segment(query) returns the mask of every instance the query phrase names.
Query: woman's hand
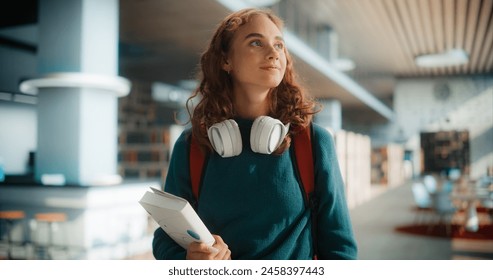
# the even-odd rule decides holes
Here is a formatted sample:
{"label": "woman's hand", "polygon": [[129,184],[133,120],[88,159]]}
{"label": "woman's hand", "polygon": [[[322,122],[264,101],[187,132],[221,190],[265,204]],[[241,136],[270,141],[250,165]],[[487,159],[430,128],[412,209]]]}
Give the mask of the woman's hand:
{"label": "woman's hand", "polygon": [[191,243],[187,250],[186,260],[231,260],[231,252],[228,248],[228,245],[224,243],[221,237],[217,235],[213,235],[215,242],[213,246],[209,246],[204,243],[195,242]]}

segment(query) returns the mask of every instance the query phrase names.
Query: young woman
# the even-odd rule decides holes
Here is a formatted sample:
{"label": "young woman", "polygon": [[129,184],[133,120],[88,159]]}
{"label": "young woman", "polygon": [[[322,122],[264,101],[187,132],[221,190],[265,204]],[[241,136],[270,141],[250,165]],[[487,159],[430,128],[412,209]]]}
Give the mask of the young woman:
{"label": "young woman", "polygon": [[[201,82],[193,97],[200,95],[201,99],[191,114],[192,129],[185,131],[175,144],[165,184],[166,191],[185,198],[197,206],[196,210],[216,240],[212,248],[202,243],[192,243],[187,250],[179,246],[160,228],[156,229],[153,244],[153,252],[156,259],[312,259],[316,250],[318,259],[356,259],[357,251],[345,198],[344,187],[337,160],[332,137],[326,130],[313,123],[312,131],[316,190],[319,203],[317,209],[317,243],[312,236],[311,209],[305,206],[303,189],[300,185],[293,157],[291,141],[294,135],[310,125],[316,105],[297,84],[291,58],[285,46],[282,34],[282,21],[268,10],[246,9],[231,14],[222,21],[215,33],[208,48],[201,58]],[[207,164],[203,174],[199,198],[196,204],[192,191],[189,167],[190,137],[195,139],[202,151],[207,154]]]}

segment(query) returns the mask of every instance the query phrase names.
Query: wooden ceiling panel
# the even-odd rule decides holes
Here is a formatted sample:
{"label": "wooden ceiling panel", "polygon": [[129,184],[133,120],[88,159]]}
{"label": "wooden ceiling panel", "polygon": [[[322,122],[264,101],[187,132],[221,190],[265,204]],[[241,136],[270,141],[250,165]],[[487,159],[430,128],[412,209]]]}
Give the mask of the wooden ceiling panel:
{"label": "wooden ceiling panel", "polygon": [[417,20],[421,22],[422,22],[423,29],[423,33],[422,35],[426,43],[426,47],[422,49],[427,52],[431,52],[435,51],[434,43],[434,39],[431,18],[431,13],[428,0],[420,0],[416,3],[419,7],[419,13],[421,16],[414,20]]}
{"label": "wooden ceiling panel", "polygon": [[[468,53],[470,57],[473,55],[472,52],[473,45],[477,29],[477,22],[478,22],[481,0],[470,0],[470,5],[469,3],[466,25],[466,35],[464,45],[464,50]],[[470,71],[468,69],[470,65],[464,65],[460,67],[465,74],[470,74]]]}
{"label": "wooden ceiling panel", "polygon": [[478,72],[482,73],[486,72],[487,68],[487,63],[488,55],[492,53],[493,51],[493,17],[491,14],[490,17],[489,24],[486,30],[486,38],[485,38],[483,46],[481,50],[481,53],[478,64],[478,69],[477,67]]}
{"label": "wooden ceiling panel", "polygon": [[374,24],[380,25],[384,30],[385,38],[379,42],[387,42],[386,47],[386,53],[389,54],[396,53],[392,60],[394,66],[393,71],[403,72],[408,68],[413,66],[413,62],[409,58],[408,54],[408,49],[400,46],[399,39],[397,36],[394,36],[394,30],[391,19],[382,1],[376,1],[375,3],[371,3],[368,1],[364,1],[368,4],[367,9],[376,11],[377,16],[374,20]]}
{"label": "wooden ceiling panel", "polygon": [[[485,46],[483,45],[485,37],[487,36],[487,27],[489,22],[491,18],[491,13],[492,9],[493,1],[483,1],[481,9],[480,9],[476,34],[474,41],[473,47],[473,51],[471,53],[471,63],[467,66],[469,66],[469,73],[479,72],[480,66],[479,68],[478,61],[482,50]],[[493,33],[491,29],[489,33]]]}
{"label": "wooden ceiling panel", "polygon": [[[455,5],[455,1],[444,1],[443,3],[444,15],[445,13],[444,21],[445,37],[444,42],[444,46],[446,50],[453,49],[454,47],[454,37]],[[445,69],[445,73],[451,75],[449,74],[453,74],[453,67],[449,67]]]}
{"label": "wooden ceiling panel", "polygon": [[[390,19],[391,25],[393,27],[392,32],[393,36],[395,36],[399,43],[398,48],[402,49],[406,55],[405,59],[409,66],[409,67],[399,74],[410,75],[414,72],[415,68],[413,61],[412,63],[413,54],[412,56],[413,50],[412,43],[407,41],[409,39],[406,35],[405,29],[402,22],[401,22],[399,13],[397,8],[395,5],[395,1],[391,0],[384,0],[384,4],[387,14]],[[405,63],[402,60],[401,63]]]}
{"label": "wooden ceiling panel", "polygon": [[409,19],[412,23],[407,23],[410,25],[413,39],[417,45],[417,50],[422,50],[426,49],[426,43],[425,41],[426,37],[423,29],[422,22],[419,15],[419,2],[414,0],[410,1],[409,0],[405,1],[398,1],[405,4],[405,9],[408,10]]}
{"label": "wooden ceiling panel", "polygon": [[[327,3],[322,8],[331,9],[328,18],[338,32],[348,32],[343,37],[345,41],[340,44],[355,45],[373,47],[377,41],[385,52],[370,49],[373,55],[368,55],[368,47],[363,51],[346,52],[345,55],[354,58],[359,68],[372,67],[369,69],[354,72],[359,73],[381,73],[389,70],[389,59],[396,61],[389,73],[395,76],[427,76],[462,75],[484,73],[489,73],[493,70],[488,56],[491,51],[491,22],[493,6],[493,0],[362,0],[358,1],[338,0],[318,0]],[[455,48],[463,48],[469,55],[470,61],[467,65],[459,66],[428,68],[418,68],[414,62],[415,55],[443,52]],[[360,25],[360,28],[354,27],[349,31],[346,27],[345,19],[352,19],[351,25]],[[379,63],[363,63],[370,61],[382,61]]]}

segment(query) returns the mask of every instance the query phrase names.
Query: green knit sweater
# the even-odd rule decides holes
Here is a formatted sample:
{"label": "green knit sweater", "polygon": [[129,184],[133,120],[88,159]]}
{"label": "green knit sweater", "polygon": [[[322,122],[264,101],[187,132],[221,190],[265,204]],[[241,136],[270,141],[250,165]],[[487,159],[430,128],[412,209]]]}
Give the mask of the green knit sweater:
{"label": "green knit sweater", "polygon": [[[211,233],[220,235],[231,251],[231,259],[312,259],[313,255],[310,210],[304,205],[304,197],[293,162],[294,156],[293,147],[279,156],[254,153],[249,146],[250,132],[253,120],[236,119],[242,135],[243,147],[242,153],[237,157],[223,158],[216,153],[210,155],[203,178],[197,212]],[[315,182],[317,195],[319,200],[318,219],[318,259],[355,259],[357,255],[357,248],[353,233],[345,198],[344,187],[337,160],[333,140],[329,132],[314,123],[313,128],[314,146]],[[188,136],[191,130],[186,130],[179,138],[174,147],[165,184],[166,191],[187,199],[194,205],[189,172],[189,147]],[[162,229],[158,228],[155,232],[153,243],[153,254],[156,259],[185,259],[186,251],[174,242]]]}

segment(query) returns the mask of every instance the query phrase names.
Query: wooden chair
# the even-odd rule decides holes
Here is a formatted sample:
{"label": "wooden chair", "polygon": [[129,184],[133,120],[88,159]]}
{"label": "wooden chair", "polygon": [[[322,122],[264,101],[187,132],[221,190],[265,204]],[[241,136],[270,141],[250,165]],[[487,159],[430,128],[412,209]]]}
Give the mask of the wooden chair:
{"label": "wooden chair", "polygon": [[46,213],[39,213],[35,214],[34,218],[37,224],[41,224],[45,223],[48,229],[47,234],[47,242],[45,243],[40,241],[40,230],[39,226],[36,226],[36,235],[34,241],[34,246],[36,257],[40,259],[49,258],[47,259],[52,259],[53,257],[49,250],[55,247],[61,247],[62,249],[67,250],[68,246],[55,246],[55,244],[53,236],[57,226],[67,221],[67,216],[65,213],[57,212],[48,212]]}
{"label": "wooden chair", "polygon": [[7,258],[9,259],[13,259],[12,252],[12,246],[14,242],[13,243],[12,236],[12,232],[14,223],[17,222],[23,221],[25,217],[25,215],[24,211],[16,210],[13,210],[9,211],[0,211],[0,221],[5,224],[6,231],[7,251]]}

